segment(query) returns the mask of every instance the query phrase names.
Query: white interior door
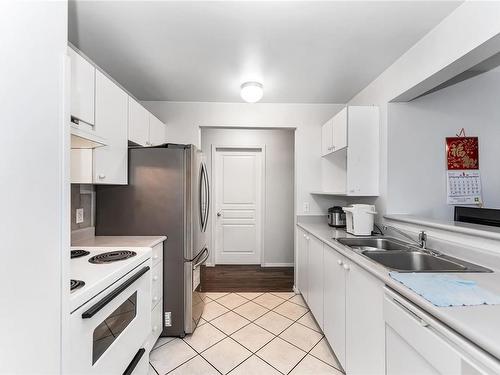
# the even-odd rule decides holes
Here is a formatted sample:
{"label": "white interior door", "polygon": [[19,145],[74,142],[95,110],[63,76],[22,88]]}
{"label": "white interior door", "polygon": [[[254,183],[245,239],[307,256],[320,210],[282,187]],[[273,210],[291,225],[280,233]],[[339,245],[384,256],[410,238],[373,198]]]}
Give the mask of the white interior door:
{"label": "white interior door", "polygon": [[216,148],[215,153],[214,176],[215,200],[214,204],[216,216],[215,250],[216,264],[261,264],[262,234],[263,159],[262,149],[242,149]]}

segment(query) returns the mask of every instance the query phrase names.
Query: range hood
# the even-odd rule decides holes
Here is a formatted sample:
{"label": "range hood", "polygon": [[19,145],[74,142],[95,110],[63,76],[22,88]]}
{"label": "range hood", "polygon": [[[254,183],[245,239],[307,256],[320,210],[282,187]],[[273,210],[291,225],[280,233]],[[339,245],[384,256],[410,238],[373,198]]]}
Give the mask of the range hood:
{"label": "range hood", "polygon": [[71,127],[71,149],[90,149],[105,146],[107,145],[106,140],[94,134],[90,131],[86,131],[77,127],[72,124]]}

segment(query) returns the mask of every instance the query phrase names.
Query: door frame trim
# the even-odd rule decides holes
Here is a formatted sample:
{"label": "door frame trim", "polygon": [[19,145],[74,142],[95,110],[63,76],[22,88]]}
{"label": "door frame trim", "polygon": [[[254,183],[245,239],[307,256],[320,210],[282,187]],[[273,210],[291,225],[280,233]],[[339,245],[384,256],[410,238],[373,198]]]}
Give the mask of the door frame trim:
{"label": "door frame trim", "polygon": [[262,156],[261,161],[262,178],[261,179],[261,211],[260,216],[261,224],[260,237],[261,244],[259,265],[264,266],[265,252],[265,237],[264,232],[266,212],[266,145],[243,145],[221,144],[211,144],[211,165],[210,176],[211,186],[213,193],[213,198],[210,203],[211,217],[211,221],[214,225],[211,225],[211,237],[210,241],[212,250],[214,248],[213,255],[211,260],[213,265],[216,265],[217,253],[215,245],[216,243],[216,209],[215,205],[216,201],[216,193],[217,185],[215,177],[216,173],[215,174],[216,155],[217,149],[232,149],[236,151],[249,150],[249,149],[260,150]]}

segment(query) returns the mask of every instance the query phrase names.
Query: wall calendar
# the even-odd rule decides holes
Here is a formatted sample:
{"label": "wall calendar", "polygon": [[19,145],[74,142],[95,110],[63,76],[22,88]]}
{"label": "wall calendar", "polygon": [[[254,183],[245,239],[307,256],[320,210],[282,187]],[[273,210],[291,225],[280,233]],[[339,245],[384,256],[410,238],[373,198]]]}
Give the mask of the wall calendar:
{"label": "wall calendar", "polygon": [[446,138],[447,168],[447,203],[451,205],[464,204],[474,204],[478,205],[482,204],[481,185],[481,180],[479,168],[479,156],[478,137],[457,136]]}

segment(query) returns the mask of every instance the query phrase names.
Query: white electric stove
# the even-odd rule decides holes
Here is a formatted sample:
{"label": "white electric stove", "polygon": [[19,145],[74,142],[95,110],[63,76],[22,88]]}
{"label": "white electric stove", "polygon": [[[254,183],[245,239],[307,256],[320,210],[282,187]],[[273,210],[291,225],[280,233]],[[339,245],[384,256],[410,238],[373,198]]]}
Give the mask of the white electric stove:
{"label": "white electric stove", "polygon": [[[72,312],[79,307],[105,290],[118,280],[149,258],[151,258],[152,251],[150,247],[140,248],[136,247],[132,248],[116,247],[71,247],[72,253],[79,252],[76,256],[71,258],[70,265],[70,274],[71,280],[83,281],[83,285],[72,290],[70,294],[70,311]],[[131,252],[136,254],[119,260],[117,256],[112,257],[111,261],[99,263],[92,263],[88,261],[94,257],[102,257],[102,254],[111,252],[116,253]]]}
{"label": "white electric stove", "polygon": [[71,271],[70,316],[70,367],[67,372],[71,374],[131,374],[145,353],[143,345],[150,330],[151,322],[151,284],[152,252],[151,248],[95,247],[72,247]]}

